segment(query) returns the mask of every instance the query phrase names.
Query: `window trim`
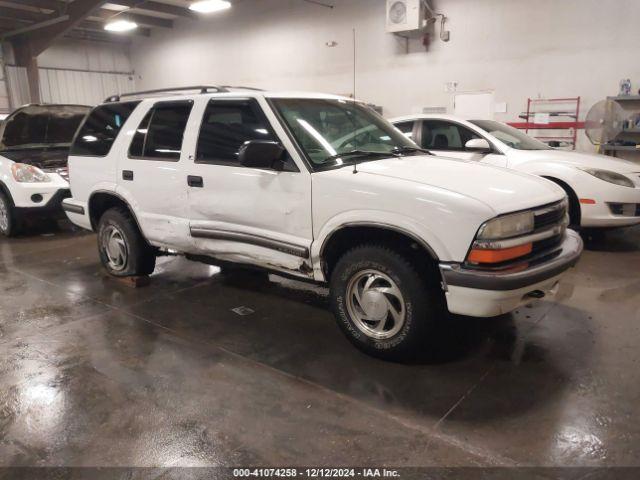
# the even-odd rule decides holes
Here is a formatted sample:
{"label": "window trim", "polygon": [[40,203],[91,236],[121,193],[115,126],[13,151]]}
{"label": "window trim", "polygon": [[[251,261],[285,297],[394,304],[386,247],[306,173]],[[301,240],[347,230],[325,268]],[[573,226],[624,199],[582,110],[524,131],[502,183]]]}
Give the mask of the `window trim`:
{"label": "window trim", "polygon": [[[193,158],[193,163],[199,165],[206,165],[223,166],[235,168],[246,168],[254,170],[282,171],[292,173],[299,173],[300,171],[298,167],[275,131],[272,126],[257,98],[253,97],[212,97],[206,104],[200,122],[200,127],[198,131]],[[266,128],[276,142],[282,145],[289,156],[290,160],[286,165],[291,165],[281,170],[273,168],[267,169],[261,169],[250,167],[246,167],[238,163],[226,160],[219,159],[215,160],[207,160],[199,159],[198,152],[200,140],[205,122],[205,116],[209,107],[213,104],[224,102],[247,102],[251,108],[255,108],[255,112],[262,116]]]}
{"label": "window trim", "polygon": [[[152,112],[151,118],[149,120],[149,126],[151,126],[155,113],[156,107],[159,105],[167,106],[176,105],[190,105],[190,109],[182,136],[182,142],[179,155],[177,159],[161,157],[145,156],[139,156],[131,155],[131,147],[134,141],[135,133],[132,137],[127,150],[127,158],[131,160],[154,161],[174,163],[178,163],[182,158],[185,136],[190,118],[193,112],[193,108],[195,103],[193,99],[186,99],[184,100],[180,100],[160,101],[156,102],[145,112],[143,117],[136,127],[136,132],[141,124],[149,113]],[[148,132],[145,135],[143,146],[143,154],[146,147],[146,144]]]}
{"label": "window trim", "polygon": [[427,150],[436,152],[449,151],[468,153],[475,153],[464,148],[458,149],[449,148],[447,149],[436,149],[424,146],[422,141],[423,123],[429,121],[437,121],[447,123],[467,129],[487,141],[491,148],[491,152],[488,154],[505,155],[495,144],[494,142],[481,133],[455,120],[434,118],[424,118],[415,123],[418,125],[419,145]]}
{"label": "window trim", "polygon": [[[69,156],[88,158],[105,158],[109,156],[113,148],[113,147],[120,137],[125,126],[142,102],[142,100],[133,100],[130,101],[106,103],[95,106],[89,113],[76,132],[72,140],[69,152]],[[105,155],[78,155],[71,152],[82,129],[93,112],[99,108],[117,105],[122,105],[125,104],[135,104],[130,113],[118,132]]]}

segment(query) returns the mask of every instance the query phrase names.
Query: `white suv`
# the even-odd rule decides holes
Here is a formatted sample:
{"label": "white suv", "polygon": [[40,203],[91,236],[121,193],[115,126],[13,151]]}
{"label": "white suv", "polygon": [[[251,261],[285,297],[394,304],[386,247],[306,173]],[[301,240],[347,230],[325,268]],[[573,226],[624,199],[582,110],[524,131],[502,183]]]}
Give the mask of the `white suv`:
{"label": "white suv", "polygon": [[19,232],[24,220],[28,217],[50,217],[63,215],[60,207],[62,199],[69,195],[69,186],[67,180],[67,158],[70,144],[78,127],[91,108],[87,106],[75,105],[38,105],[32,104],[17,109],[5,120],[0,128],[0,235],[12,236]]}
{"label": "white suv", "polygon": [[149,91],[125,101],[117,96],[93,110],[77,134],[69,159],[72,197],[62,203],[71,221],[98,234],[99,256],[108,272],[117,276],[146,275],[154,271],[156,255],[166,250],[177,251],[191,259],[218,264],[244,264],[330,286],[331,303],[341,328],[352,342],[366,352],[387,358],[402,358],[417,351],[446,306],[453,313],[483,317],[506,313],[554,288],[564,272],[578,261],[583,243],[575,233],[567,230],[567,199],[561,188],[546,180],[490,166],[430,156],[370,108],[343,97],[316,94],[276,93],[219,87],[200,87],[200,93],[149,97]]}

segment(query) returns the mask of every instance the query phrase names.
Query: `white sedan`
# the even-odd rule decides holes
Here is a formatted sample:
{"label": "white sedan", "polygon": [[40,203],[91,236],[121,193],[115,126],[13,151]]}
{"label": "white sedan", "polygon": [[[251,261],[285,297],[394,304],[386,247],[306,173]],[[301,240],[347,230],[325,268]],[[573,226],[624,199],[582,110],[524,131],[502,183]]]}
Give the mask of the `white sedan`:
{"label": "white sedan", "polygon": [[449,115],[417,115],[391,119],[392,123],[420,146],[439,155],[483,162],[541,176],[555,182],[567,192],[570,202],[571,225],[578,227],[618,227],[640,224],[640,164],[601,155],[579,153],[554,149],[514,128],[499,122],[490,120],[465,120]]}

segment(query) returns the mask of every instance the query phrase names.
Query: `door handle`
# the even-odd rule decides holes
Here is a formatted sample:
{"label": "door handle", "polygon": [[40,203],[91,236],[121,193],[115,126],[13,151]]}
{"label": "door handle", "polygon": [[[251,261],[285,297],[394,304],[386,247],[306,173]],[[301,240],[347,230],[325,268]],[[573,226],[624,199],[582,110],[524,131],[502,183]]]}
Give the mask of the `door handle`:
{"label": "door handle", "polygon": [[128,181],[133,181],[134,177],[134,172],[130,170],[123,170],[122,173],[122,179]]}
{"label": "door handle", "polygon": [[196,176],[188,175],[187,180],[188,186],[198,188],[203,188],[204,184],[203,179],[201,176]]}

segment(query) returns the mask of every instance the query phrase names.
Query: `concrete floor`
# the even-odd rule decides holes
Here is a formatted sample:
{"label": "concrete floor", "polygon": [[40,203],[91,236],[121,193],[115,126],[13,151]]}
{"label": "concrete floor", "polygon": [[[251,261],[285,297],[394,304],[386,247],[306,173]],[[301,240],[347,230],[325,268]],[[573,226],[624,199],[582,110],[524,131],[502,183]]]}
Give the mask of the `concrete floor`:
{"label": "concrete floor", "polygon": [[[113,466],[368,465],[418,466],[553,465],[640,465],[640,245],[640,228],[609,233],[605,240],[591,240],[580,264],[564,279],[556,301],[545,301],[493,320],[449,318],[439,346],[430,359],[411,365],[386,363],[361,354],[344,339],[328,310],[324,290],[270,276],[270,281],[217,273],[215,268],[176,258],[162,259],[148,287],[135,290],[105,277],[97,258],[94,235],[60,230],[0,242],[0,466]],[[245,316],[233,311],[240,306],[253,310]]]}

